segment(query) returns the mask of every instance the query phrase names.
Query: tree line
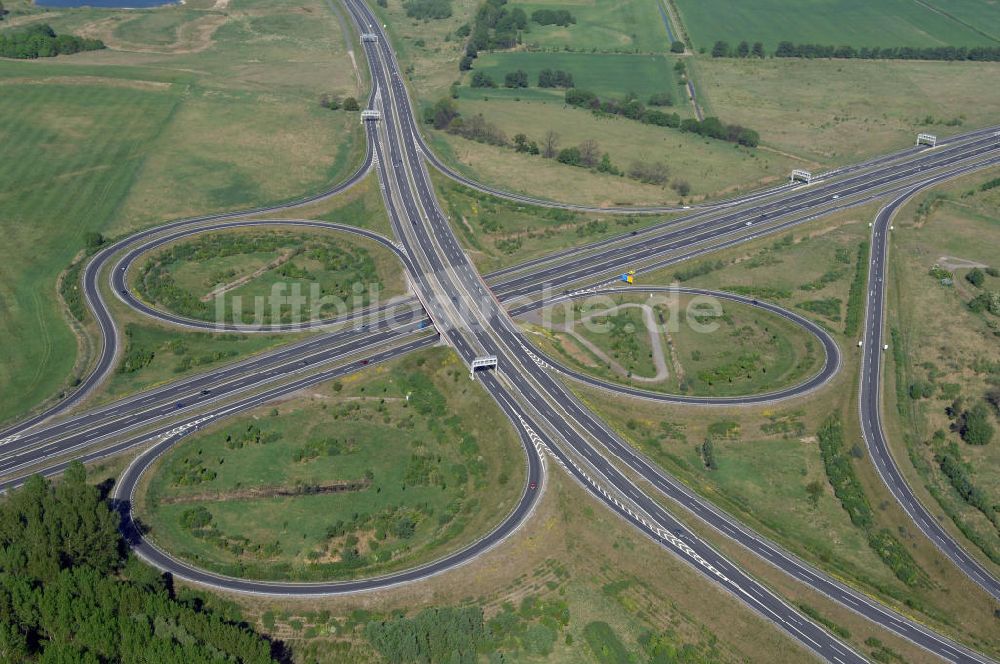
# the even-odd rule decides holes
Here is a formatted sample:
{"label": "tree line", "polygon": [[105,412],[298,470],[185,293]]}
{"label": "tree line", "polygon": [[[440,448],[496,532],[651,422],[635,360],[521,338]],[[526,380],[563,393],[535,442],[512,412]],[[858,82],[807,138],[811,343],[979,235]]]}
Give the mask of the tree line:
{"label": "tree line", "polygon": [[942,472],[949,480],[955,490],[966,503],[980,511],[996,528],[1000,528],[1000,513],[995,509],[994,504],[987,492],[974,484],[967,464],[963,461],[957,445],[953,442],[935,456]]}
{"label": "tree line", "polygon": [[[830,45],[781,41],[772,55],[777,58],[874,59],[924,60],[945,61],[1000,61],[1000,46],[961,47],[949,46],[919,47],[867,47],[857,48],[847,45],[836,46]],[[715,42],[711,51],[712,57],[721,58],[737,57],[742,58],[752,57],[764,58],[766,54],[762,42],[754,42],[752,46],[746,41],[742,41],[734,48],[728,42],[720,40]]]}
{"label": "tree line", "polygon": [[[571,74],[562,70],[543,69],[538,73],[537,86],[541,88],[573,88],[573,78]],[[528,73],[520,69],[513,72],[508,72],[504,78],[504,87],[511,88],[527,88],[529,84]],[[494,88],[498,87],[497,83],[490,74],[483,71],[475,71],[470,80],[470,86],[474,88]]]}
{"label": "tree line", "polygon": [[724,41],[716,41],[711,52],[712,57],[737,57],[744,58],[748,57],[765,58],[765,53],[763,43],[758,41],[751,46],[747,41],[741,41],[735,49],[731,48],[728,42]]}
{"label": "tree line", "polygon": [[[648,124],[676,128],[682,131],[693,133],[750,147],[756,147],[759,143],[759,135],[756,131],[737,124],[727,124],[713,116],[700,121],[694,118],[681,119],[677,113],[667,113],[646,108],[644,104],[632,95],[621,101],[610,98],[601,99],[592,91],[574,88],[566,91],[565,100],[568,105],[589,109],[596,113],[608,115],[618,115]],[[654,96],[657,101],[663,100],[658,96]]]}
{"label": "tree line", "polygon": [[[647,184],[666,186],[670,180],[669,168],[661,161],[635,160],[626,169],[618,167],[612,162],[609,154],[601,150],[599,144],[594,139],[588,139],[577,145],[561,147],[559,134],[549,129],[540,140],[531,139],[524,133],[517,133],[511,141],[503,130],[487,120],[480,114],[467,118],[461,115],[452,99],[445,97],[423,111],[423,121],[437,129],[475,141],[500,147],[512,148],[519,153],[540,156],[567,165],[590,169],[596,172],[631,178]],[[669,185],[681,196],[688,196],[692,186],[684,179],[676,179]]]}
{"label": "tree line", "polygon": [[970,48],[949,46],[931,47],[893,47],[883,48],[877,47],[856,49],[850,46],[833,46],[814,44],[795,44],[787,41],[780,43],[775,52],[775,57],[825,58],[844,59],[877,59],[971,61],[1000,61],[1000,47],[983,46]]}
{"label": "tree line", "polygon": [[53,29],[47,24],[35,24],[18,31],[0,35],[0,57],[20,59],[34,59],[42,57],[51,57],[76,53],[84,51],[100,50],[106,48],[105,44],[99,39],[82,38],[74,35],[57,35]]}
{"label": "tree line", "polygon": [[828,480],[841,504],[853,524],[865,531],[870,547],[894,573],[897,578],[909,586],[922,585],[926,580],[926,575],[899,540],[887,528],[876,529],[874,514],[860,481],[855,472],[850,456],[860,457],[864,453],[856,444],[849,454],[845,451],[844,430],[841,418],[836,414],[832,414],[823,423],[817,433],[821,455]]}
{"label": "tree line", "polygon": [[342,100],[335,95],[324,93],[319,97],[319,105],[323,108],[331,110],[360,111],[360,105],[355,97],[351,96],[347,96]]}
{"label": "tree line", "polygon": [[0,553],[4,562],[0,570],[0,652],[5,662],[123,662],[154,661],[166,664],[188,664],[216,662],[272,663],[271,644],[233,617],[209,608],[200,596],[179,597],[161,574],[127,554],[127,546],[118,531],[119,518],[99,489],[88,484],[84,467],[74,462],[57,485],[35,475],[0,505]]}

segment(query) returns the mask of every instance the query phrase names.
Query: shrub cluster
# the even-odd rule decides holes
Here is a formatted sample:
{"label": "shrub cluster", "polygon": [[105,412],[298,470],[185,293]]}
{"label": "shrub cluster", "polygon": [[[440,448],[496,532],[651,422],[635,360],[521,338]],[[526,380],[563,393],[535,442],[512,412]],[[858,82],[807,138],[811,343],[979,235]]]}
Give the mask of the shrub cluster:
{"label": "shrub cluster", "polygon": [[828,479],[843,507],[848,514],[853,524],[865,530],[870,548],[875,552],[900,580],[911,587],[924,582],[925,574],[905,548],[891,532],[885,529],[875,530],[873,512],[848,455],[844,450],[844,433],[841,418],[835,414],[827,418],[817,433],[822,458]]}
{"label": "shrub cluster", "polygon": [[833,321],[839,321],[841,318],[841,307],[842,303],[840,299],[835,297],[828,297],[823,299],[806,301],[799,303],[797,307],[807,311],[821,315]]}
{"label": "shrub cluster", "polygon": [[528,88],[528,74],[523,70],[517,70],[513,72],[509,72],[505,75],[504,86],[508,88]]}
{"label": "shrub cluster", "polygon": [[716,139],[736,143],[749,147],[756,147],[759,143],[759,135],[756,131],[737,124],[724,124],[716,117],[707,117],[702,121],[692,118],[684,119],[680,125],[680,130],[690,132]]}
{"label": "shrub cluster", "polygon": [[993,503],[985,491],[974,485],[966,464],[962,461],[958,446],[952,442],[947,448],[935,457],[943,474],[947,477],[955,490],[963,500],[971,506],[979,510],[1000,529],[1000,516],[994,508]]}
{"label": "shrub cluster", "polygon": [[23,59],[35,59],[41,57],[50,57],[107,48],[101,40],[79,37],[72,35],[56,35],[55,31],[47,24],[35,24],[27,27],[23,30],[0,35],[0,57]]}
{"label": "shrub cluster", "polygon": [[533,12],[531,16],[531,20],[541,25],[556,25],[566,27],[576,23],[576,19],[568,10],[562,9],[555,10],[549,9],[540,9]]}
{"label": "shrub cluster", "polygon": [[979,294],[968,302],[968,308],[975,313],[988,312],[994,315],[1000,316],[1000,291],[988,291]]}
{"label": "shrub cluster", "polygon": [[704,275],[724,267],[726,263],[720,260],[708,261],[690,265],[674,272],[673,279],[678,282],[684,282],[699,276]]}
{"label": "shrub cluster", "polygon": [[524,10],[518,7],[511,10],[506,5],[508,0],[486,0],[477,10],[472,26],[462,26],[455,34],[459,36],[468,36],[465,55],[460,59],[459,68],[462,72],[471,69],[474,60],[482,50],[498,50],[512,48],[520,42],[520,31],[526,29],[528,19]]}
{"label": "shrub cluster", "polygon": [[867,278],[867,268],[869,252],[869,246],[867,241],[860,242],[854,276],[849,290],[844,333],[848,336],[855,336],[859,330],[863,313],[865,289]]}
{"label": "shrub cluster", "polygon": [[451,0],[409,0],[403,3],[407,16],[417,19],[444,19],[452,16]]}
{"label": "shrub cluster", "polygon": [[751,47],[747,41],[741,41],[734,50],[727,41],[717,41],[714,45],[711,53],[712,57],[736,57],[745,58],[749,57],[764,58],[765,54],[763,43],[758,41],[754,43]]}
{"label": "shrub cluster", "polygon": [[572,74],[562,70],[552,70],[547,68],[539,71],[538,82],[538,87],[543,88],[574,88],[574,83]]}
{"label": "shrub cluster", "polygon": [[[506,602],[496,615],[486,621],[481,607],[430,607],[410,617],[399,614],[366,623],[363,635],[385,661],[403,664],[469,663],[483,660],[487,654],[489,661],[507,661],[505,650],[522,651],[529,656],[544,657],[551,653],[559,633],[568,624],[570,616],[568,607],[562,599],[547,600],[528,595],[518,607]],[[571,643],[571,637],[567,636],[567,643]]]}

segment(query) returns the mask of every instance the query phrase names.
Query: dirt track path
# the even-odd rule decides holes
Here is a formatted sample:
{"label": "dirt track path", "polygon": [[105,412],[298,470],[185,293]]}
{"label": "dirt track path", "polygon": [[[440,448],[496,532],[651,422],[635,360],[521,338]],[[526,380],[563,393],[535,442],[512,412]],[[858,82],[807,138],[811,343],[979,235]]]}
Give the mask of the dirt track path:
{"label": "dirt track path", "polygon": [[[666,360],[662,337],[659,333],[653,308],[646,304],[632,303],[627,303],[597,312],[591,312],[583,317],[582,321],[588,321],[595,317],[611,315],[624,308],[637,308],[642,311],[644,324],[649,335],[656,374],[651,377],[631,375],[632,380],[651,383],[665,381],[670,375]],[[623,376],[630,375],[627,369],[594,344],[573,330],[568,330],[574,339],[608,364],[617,373]]]}

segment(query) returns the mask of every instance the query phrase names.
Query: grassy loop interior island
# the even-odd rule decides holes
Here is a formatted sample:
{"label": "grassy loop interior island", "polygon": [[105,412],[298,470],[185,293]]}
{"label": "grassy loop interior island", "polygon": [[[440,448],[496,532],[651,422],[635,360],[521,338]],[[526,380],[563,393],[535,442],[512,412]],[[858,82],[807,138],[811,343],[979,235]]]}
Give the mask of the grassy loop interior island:
{"label": "grassy loop interior island", "polygon": [[339,579],[391,571],[431,560],[476,538],[506,516],[518,498],[524,471],[521,451],[507,443],[512,433],[501,415],[468,378],[467,372],[446,349],[439,349],[318,387],[299,397],[223,424],[173,449],[152,473],[140,500],[139,514],[155,541],[195,563],[224,574],[263,579]]}

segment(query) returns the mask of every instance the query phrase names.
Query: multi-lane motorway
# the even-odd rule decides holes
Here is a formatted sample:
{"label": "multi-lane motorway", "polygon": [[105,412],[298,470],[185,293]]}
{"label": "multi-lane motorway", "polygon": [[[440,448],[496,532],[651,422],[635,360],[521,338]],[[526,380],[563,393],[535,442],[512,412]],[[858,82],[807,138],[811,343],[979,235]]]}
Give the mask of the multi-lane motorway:
{"label": "multi-lane motorway", "polygon": [[[537,307],[542,283],[564,290],[606,279],[624,264],[650,269],[766,233],[772,233],[833,211],[915,188],[996,163],[997,145],[992,129],[971,133],[932,151],[911,150],[830,174],[812,187],[781,187],[718,205],[632,233],[530,262],[482,279],[460,246],[430,187],[424,161],[434,155],[422,142],[392,49],[368,8],[359,0],[348,0],[347,7],[363,31],[377,34],[377,41],[364,43],[374,84],[370,106],[381,111],[382,121],[369,128],[369,155],[353,181],[375,166],[398,244],[369,234],[398,253],[420,303],[366,312],[362,323],[357,312],[337,322],[355,321],[354,327],[333,332],[231,366],[39,427],[41,416],[1,434],[0,471],[12,486],[30,469],[58,470],[71,455],[94,459],[156,438],[160,441],[128,468],[115,492],[126,514],[135,483],[156,456],[205,423],[258,405],[277,396],[438,341],[426,325],[428,315],[441,336],[467,363],[482,355],[497,355],[502,371],[482,373],[482,382],[519,432],[529,462],[526,483],[542,483],[542,453],[550,456],[601,502],[828,662],[865,661],[858,653],[787,604],[683,526],[656,500],[663,497],[805,584],[949,661],[989,661],[832,579],[738,523],[652,465],[586,409],[548,369],[547,363],[531,350],[509,315]],[[514,511],[496,529],[467,548],[424,567],[383,578],[336,584],[276,584],[225,578],[203,572],[171,557],[126,528],[141,556],[183,578],[239,591],[284,594],[351,592],[425,578],[482,554],[513,531],[529,513],[538,493],[526,490]],[[125,282],[129,261],[160,242],[220,226],[213,217],[177,222],[104,249],[85,272],[86,296],[107,340],[98,368],[74,397],[74,403],[96,385],[114,362],[116,330],[99,285],[100,267],[129,247],[110,272],[113,293],[150,316],[169,316],[132,297]],[[862,418],[878,423],[878,355],[865,356],[865,374],[873,381],[862,397]],[[820,386],[839,367],[839,351],[830,339],[824,371],[789,394]],[[903,502],[909,490],[901,476],[885,479],[896,496]],[[877,325],[870,302],[864,349],[879,348],[867,339]],[[926,533],[941,547],[951,541],[956,556],[966,553],[945,535]],[[995,582],[984,569],[962,568],[983,575],[979,583],[989,590]],[[625,474],[624,467],[644,481],[641,488]],[[873,434],[879,426],[865,432],[876,458]],[[883,290],[880,275],[871,295]],[[285,219],[284,224],[322,224]],[[889,460],[883,478],[896,467]]]}

